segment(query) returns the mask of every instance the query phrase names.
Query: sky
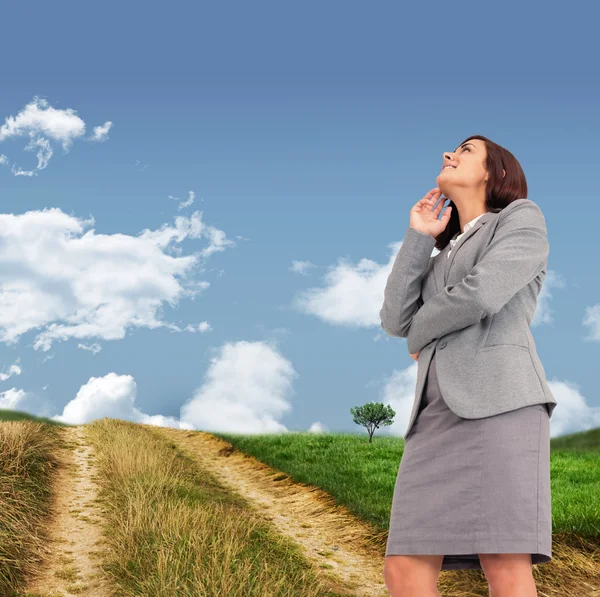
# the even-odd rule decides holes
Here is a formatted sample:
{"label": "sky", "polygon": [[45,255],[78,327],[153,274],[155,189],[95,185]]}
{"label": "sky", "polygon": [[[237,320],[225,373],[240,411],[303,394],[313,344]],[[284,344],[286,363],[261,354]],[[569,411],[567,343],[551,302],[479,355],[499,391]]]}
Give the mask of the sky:
{"label": "sky", "polygon": [[106,416],[178,428],[239,433],[320,432],[367,432],[353,421],[350,408],[373,401],[391,405],[396,412],[393,424],[376,433],[401,436],[406,430],[414,398],[418,363],[410,358],[405,339],[388,336],[379,325],[384,286],[409,223],[409,210],[435,185],[444,154],[472,134],[481,134],[512,151],[527,174],[528,195],[544,212],[550,245],[548,269],[531,330],[557,406],[550,421],[552,437],[600,426],[597,373],[600,360],[600,279],[595,250],[598,237],[599,83],[594,15],[531,6],[431,3],[409,7],[398,3],[170,3],[168,7],[110,1],[80,9],[75,3],[6,6],[2,45],[4,61],[0,114],[0,406],[78,424]]}

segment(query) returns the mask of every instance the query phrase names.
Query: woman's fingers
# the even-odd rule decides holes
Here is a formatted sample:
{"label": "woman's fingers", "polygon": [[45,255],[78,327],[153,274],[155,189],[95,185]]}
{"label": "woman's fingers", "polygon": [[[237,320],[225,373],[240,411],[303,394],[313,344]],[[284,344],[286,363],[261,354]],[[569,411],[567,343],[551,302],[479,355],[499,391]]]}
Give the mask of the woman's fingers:
{"label": "woman's fingers", "polygon": [[[435,209],[436,217],[438,216],[446,201],[445,197],[442,201],[441,199]],[[447,215],[445,214],[449,214],[449,210],[452,208],[449,205],[444,212],[443,217]]]}
{"label": "woman's fingers", "polygon": [[431,191],[421,200],[426,204],[426,205],[430,207],[434,206],[439,197],[440,193],[439,189],[435,189]]}
{"label": "woman's fingers", "polygon": [[427,203],[429,203],[432,198],[438,193],[440,192],[438,187],[435,187],[426,193],[422,200],[426,202]]}

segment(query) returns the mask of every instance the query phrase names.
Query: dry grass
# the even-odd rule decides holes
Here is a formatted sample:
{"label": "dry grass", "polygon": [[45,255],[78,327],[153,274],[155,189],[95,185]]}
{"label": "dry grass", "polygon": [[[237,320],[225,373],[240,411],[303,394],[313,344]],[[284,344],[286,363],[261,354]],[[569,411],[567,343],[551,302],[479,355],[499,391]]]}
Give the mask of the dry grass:
{"label": "dry grass", "polygon": [[161,435],[141,426],[112,419],[101,419],[89,425],[89,436],[97,455],[101,499],[106,510],[109,549],[104,569],[113,574],[115,581],[126,596],[167,597],[204,596],[255,597],[320,597],[337,595],[321,586],[311,565],[303,558],[294,542],[280,535],[270,523],[255,516],[247,501],[233,493]]}
{"label": "dry grass", "polygon": [[232,447],[230,443],[205,432],[159,428],[159,432],[169,438],[234,492],[242,495],[250,501],[263,518],[271,520],[280,533],[289,537],[302,548],[304,554],[317,570],[322,584],[338,591],[343,591],[363,597],[380,597],[388,595],[383,575],[386,532],[362,520],[343,506],[335,502],[331,495],[312,485],[296,482],[289,476]]}
{"label": "dry grass", "polygon": [[44,524],[49,511],[53,475],[58,465],[55,453],[63,443],[56,428],[44,423],[24,421],[0,422],[0,595],[11,595],[22,587],[26,579],[35,572],[44,556],[44,544],[47,539]]}

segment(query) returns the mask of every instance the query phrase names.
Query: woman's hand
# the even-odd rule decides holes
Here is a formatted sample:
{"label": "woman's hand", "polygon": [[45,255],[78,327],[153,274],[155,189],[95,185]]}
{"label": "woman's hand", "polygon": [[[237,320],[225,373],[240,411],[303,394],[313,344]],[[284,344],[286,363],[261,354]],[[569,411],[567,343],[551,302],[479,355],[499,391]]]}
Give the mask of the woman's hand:
{"label": "woman's hand", "polygon": [[431,190],[420,200],[416,203],[410,211],[410,227],[427,234],[429,234],[435,238],[445,230],[449,221],[452,207],[448,206],[438,221],[439,214],[446,199],[440,200],[435,208],[433,207],[441,195],[440,189],[436,187]]}
{"label": "woman's hand", "polygon": [[414,359],[416,361],[418,361],[418,356],[419,358],[420,350],[419,352],[412,354],[410,354],[410,357]]}

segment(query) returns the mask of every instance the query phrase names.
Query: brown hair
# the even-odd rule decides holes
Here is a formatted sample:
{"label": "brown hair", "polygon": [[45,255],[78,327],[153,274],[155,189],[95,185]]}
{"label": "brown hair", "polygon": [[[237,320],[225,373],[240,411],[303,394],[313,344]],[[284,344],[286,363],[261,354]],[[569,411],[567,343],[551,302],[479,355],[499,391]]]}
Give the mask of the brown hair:
{"label": "brown hair", "polygon": [[[472,135],[463,141],[459,146],[471,139],[478,139],[484,141],[487,155],[484,165],[489,174],[485,192],[486,197],[485,202],[486,210],[497,213],[509,204],[519,198],[527,198],[527,184],[525,175],[519,162],[511,152],[482,135]],[[450,240],[460,229],[459,214],[453,202],[448,198],[448,205],[453,207],[449,221],[444,231],[437,236],[435,247],[441,251],[448,245]],[[507,172],[503,177],[503,170]]]}

